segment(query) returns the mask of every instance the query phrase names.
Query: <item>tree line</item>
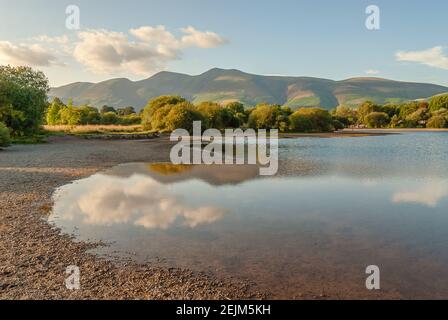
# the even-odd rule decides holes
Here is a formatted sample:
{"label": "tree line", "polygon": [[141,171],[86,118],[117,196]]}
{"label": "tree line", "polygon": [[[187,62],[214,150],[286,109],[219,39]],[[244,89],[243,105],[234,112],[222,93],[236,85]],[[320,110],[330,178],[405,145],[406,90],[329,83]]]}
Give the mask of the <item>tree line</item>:
{"label": "tree line", "polygon": [[340,106],[331,112],[334,119],[339,122],[345,127],[389,128],[448,128],[448,95],[440,95],[432,98],[428,101],[413,101],[400,104],[388,104],[382,105],[367,101],[355,109],[343,106]]}
{"label": "tree line", "polygon": [[281,132],[329,132],[347,127],[370,128],[448,128],[448,94],[434,97],[428,101],[412,101],[400,104],[388,104],[382,105],[367,101],[356,108],[340,106],[330,111],[315,107],[293,110],[288,107],[263,103],[249,108],[238,102],[233,102],[223,105],[213,102],[205,102],[194,104],[186,99],[178,96],[163,96],[150,100],[147,105],[141,112],[137,113],[133,107],[114,108],[106,105],[99,109],[86,105],[76,106],[70,101],[66,104],[56,97],[50,104],[48,100],[49,83],[45,75],[28,67],[0,66],[0,147],[8,145],[11,137],[29,136],[38,133],[42,124],[57,125],[115,124],[128,125],[141,124],[145,130],[169,132],[179,128],[191,130],[193,121],[199,120],[203,122],[203,129],[214,128],[219,129],[234,128],[277,129]]}
{"label": "tree line", "polygon": [[203,102],[196,105],[179,96],[164,96],[151,100],[143,110],[142,115],[142,124],[145,129],[162,132],[170,132],[178,128],[182,128],[188,130],[192,130],[193,121],[202,121],[204,129],[213,128],[222,130],[227,128],[277,129],[281,132],[295,131],[296,132],[326,132],[335,130],[334,119],[328,111],[320,108],[302,108],[296,111],[286,106],[274,105],[263,103],[251,108],[246,108],[241,102],[231,102],[223,106],[223,105],[213,102]]}
{"label": "tree line", "polygon": [[54,98],[48,107],[45,118],[46,124],[51,125],[95,125],[99,124],[106,125],[136,125],[141,123],[141,118],[132,106],[117,109],[106,105],[99,110],[96,108],[88,105],[74,106],[71,100],[65,105],[59,98]]}

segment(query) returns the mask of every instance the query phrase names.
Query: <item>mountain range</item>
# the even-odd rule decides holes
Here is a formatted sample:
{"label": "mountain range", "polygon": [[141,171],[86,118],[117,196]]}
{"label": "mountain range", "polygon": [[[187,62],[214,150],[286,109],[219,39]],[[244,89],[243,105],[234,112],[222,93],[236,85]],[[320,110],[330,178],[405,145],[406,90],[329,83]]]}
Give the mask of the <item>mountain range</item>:
{"label": "mountain range", "polygon": [[405,82],[379,78],[365,77],[353,78],[340,81],[309,77],[267,76],[251,74],[236,70],[227,70],[215,68],[196,76],[163,71],[145,80],[137,81],[122,78],[109,80],[98,83],[78,82],[55,88],[50,89],[50,97],[58,97],[66,102],[72,98],[75,105],[88,104],[97,107],[107,105],[116,107],[133,106],[138,110],[144,107],[148,100],[163,95],[180,95],[195,103],[206,101],[215,101],[223,104],[233,101],[239,101],[248,106],[252,106],[262,102],[289,106],[294,109],[299,107],[318,106],[330,109],[342,104],[349,106],[355,106],[366,100],[370,100],[376,103],[397,103],[411,100],[422,99],[448,92],[448,87],[433,84]]}

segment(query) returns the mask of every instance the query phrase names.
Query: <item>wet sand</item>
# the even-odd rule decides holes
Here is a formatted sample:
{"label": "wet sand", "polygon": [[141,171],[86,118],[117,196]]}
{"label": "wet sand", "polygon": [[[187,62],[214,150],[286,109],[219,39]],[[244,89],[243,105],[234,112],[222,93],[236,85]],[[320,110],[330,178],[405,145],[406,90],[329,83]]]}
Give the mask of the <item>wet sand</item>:
{"label": "wet sand", "polygon": [[[268,289],[261,290],[256,283],[247,279],[237,279],[221,275],[152,265],[139,265],[131,262],[107,261],[87,251],[96,245],[89,243],[81,243],[50,226],[45,219],[52,207],[51,198],[55,188],[121,163],[134,162],[168,162],[171,143],[165,137],[148,141],[111,141],[89,140],[72,137],[52,137],[47,144],[33,145],[17,145],[0,152],[0,299],[251,299],[280,298],[271,294]],[[330,291],[324,291],[331,283],[323,285],[308,283],[304,274],[303,292],[297,292],[294,298],[300,299],[401,298],[397,292],[383,292],[369,293],[363,288],[339,285]],[[81,291],[70,291],[65,288],[65,268],[70,265],[78,265],[81,270]],[[299,165],[294,170],[301,170]]]}

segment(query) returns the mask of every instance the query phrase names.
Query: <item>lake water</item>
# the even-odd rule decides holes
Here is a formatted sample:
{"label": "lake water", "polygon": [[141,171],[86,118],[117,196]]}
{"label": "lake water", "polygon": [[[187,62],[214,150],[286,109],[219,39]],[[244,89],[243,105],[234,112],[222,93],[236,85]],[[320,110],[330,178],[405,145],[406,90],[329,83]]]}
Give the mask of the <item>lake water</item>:
{"label": "lake water", "polygon": [[381,271],[380,297],[448,298],[448,132],[435,133],[410,133],[394,135],[350,138],[306,138],[281,140],[279,148],[280,170],[278,176],[259,178],[257,166],[180,166],[142,163],[124,164],[57,189],[54,210],[49,220],[64,232],[76,235],[79,240],[103,241],[110,245],[95,250],[98,254],[173,267],[181,267],[249,280],[261,288],[271,290],[277,298],[296,298],[313,295],[320,296],[363,298],[375,294],[365,289],[365,270],[368,265],[378,265]]}

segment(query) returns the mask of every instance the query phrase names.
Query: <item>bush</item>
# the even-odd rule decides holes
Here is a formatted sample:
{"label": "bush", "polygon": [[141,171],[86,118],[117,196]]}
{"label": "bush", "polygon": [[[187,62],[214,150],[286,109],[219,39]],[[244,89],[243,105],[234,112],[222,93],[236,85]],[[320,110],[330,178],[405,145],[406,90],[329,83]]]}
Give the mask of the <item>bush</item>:
{"label": "bush", "polygon": [[165,131],[173,131],[177,129],[184,129],[192,133],[193,125],[193,121],[202,121],[203,119],[200,113],[195,110],[193,105],[188,102],[184,102],[171,107],[169,112],[166,118],[165,127]]}
{"label": "bush", "polygon": [[107,125],[118,124],[119,120],[119,118],[115,112],[108,112],[101,114],[101,124]]}
{"label": "bush", "polygon": [[431,99],[429,105],[429,109],[430,107],[431,111],[436,111],[443,108],[448,109],[448,95],[439,95],[441,96],[436,96]]}
{"label": "bush", "polygon": [[235,108],[226,108],[216,103],[212,102],[203,102],[197,106],[197,109],[203,118],[205,122],[204,126],[207,128],[222,129],[233,127],[238,127],[240,123],[239,119],[236,117]]}
{"label": "bush", "polygon": [[427,123],[427,127],[430,128],[446,128],[448,125],[447,119],[443,116],[439,115],[437,115],[430,118]]}
{"label": "bush", "polygon": [[142,117],[142,125],[145,130],[158,130],[157,128],[152,126],[152,118],[156,111],[164,107],[169,106],[173,106],[182,103],[187,102],[185,99],[179,96],[162,96],[155,99],[149,101],[147,105],[143,110],[141,117]]}
{"label": "bush", "polygon": [[5,147],[9,145],[10,143],[10,132],[9,130],[4,123],[0,122],[0,147]]}
{"label": "bush", "polygon": [[333,119],[329,112],[323,109],[319,108],[301,108],[290,116],[290,128],[292,131],[303,132],[329,132],[334,131]]}
{"label": "bush", "polygon": [[365,122],[368,126],[370,128],[381,128],[387,126],[389,122],[389,117],[387,113],[381,112],[372,112],[365,117]]}
{"label": "bush", "polygon": [[287,130],[289,126],[289,115],[291,114],[291,110],[288,108],[278,106],[278,105],[261,104],[257,106],[251,111],[248,120],[248,127],[255,129],[278,129],[283,132]]}

